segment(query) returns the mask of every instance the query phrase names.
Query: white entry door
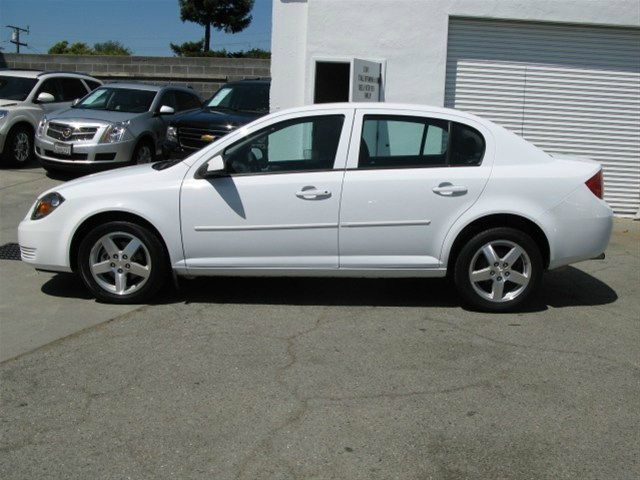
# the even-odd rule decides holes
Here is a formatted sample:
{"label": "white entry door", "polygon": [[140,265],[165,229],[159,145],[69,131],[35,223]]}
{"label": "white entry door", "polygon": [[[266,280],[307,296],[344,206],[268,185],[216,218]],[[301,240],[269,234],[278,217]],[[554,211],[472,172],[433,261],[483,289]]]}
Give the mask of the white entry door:
{"label": "white entry door", "polygon": [[222,151],[227,171],[217,178],[199,178],[196,174],[184,180],[181,197],[181,214],[184,250],[188,269],[218,273],[223,269],[264,269],[293,268],[334,269],[338,267],[338,216],[348,139],[353,115],[351,110],[330,109],[302,117],[287,116],[248,134]]}

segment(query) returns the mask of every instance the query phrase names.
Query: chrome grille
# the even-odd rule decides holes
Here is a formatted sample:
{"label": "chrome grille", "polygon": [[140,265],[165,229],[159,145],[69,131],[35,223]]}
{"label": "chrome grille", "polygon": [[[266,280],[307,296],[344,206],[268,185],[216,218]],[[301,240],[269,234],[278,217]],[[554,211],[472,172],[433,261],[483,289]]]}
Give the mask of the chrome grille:
{"label": "chrome grille", "polygon": [[[73,127],[73,126],[64,124],[51,122],[48,127],[46,135],[57,140],[66,141],[87,141],[93,139],[99,127]],[[65,131],[70,131],[70,135],[66,136],[64,135]]]}
{"label": "chrome grille", "polygon": [[206,129],[186,127],[178,127],[178,140],[181,147],[192,150],[198,150],[210,144],[212,142],[201,139],[203,135],[210,135],[215,137],[214,141],[230,132],[230,130],[224,129]]}

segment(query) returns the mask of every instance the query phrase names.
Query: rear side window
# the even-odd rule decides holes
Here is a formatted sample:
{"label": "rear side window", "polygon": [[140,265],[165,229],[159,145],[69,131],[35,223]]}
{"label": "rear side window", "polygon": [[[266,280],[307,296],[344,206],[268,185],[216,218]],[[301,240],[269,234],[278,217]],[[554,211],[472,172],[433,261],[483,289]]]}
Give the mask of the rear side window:
{"label": "rear side window", "polygon": [[62,87],[62,91],[63,101],[72,101],[76,99],[84,97],[87,93],[87,91],[80,79],[74,78],[59,78]]}
{"label": "rear side window", "polygon": [[454,166],[476,166],[480,164],[484,155],[485,147],[485,141],[481,134],[476,130],[468,126],[455,122],[451,122],[451,128],[452,136],[451,149],[449,161],[449,165]]}
{"label": "rear side window", "polygon": [[97,82],[92,80],[84,79],[85,82],[88,86],[91,91],[92,91],[101,86],[101,84]]}
{"label": "rear side window", "polygon": [[445,120],[407,116],[365,115],[361,137],[358,168],[413,168],[459,166],[475,166],[481,164],[485,145],[482,135],[476,130],[468,126]]}
{"label": "rear side window", "polygon": [[359,168],[402,168],[436,166],[446,166],[448,139],[448,122],[435,119],[427,119],[415,117],[365,116],[362,135],[359,162]]}
{"label": "rear side window", "polygon": [[178,111],[190,110],[202,107],[201,106],[201,101],[196,95],[181,91],[176,91],[175,94],[178,107]]}

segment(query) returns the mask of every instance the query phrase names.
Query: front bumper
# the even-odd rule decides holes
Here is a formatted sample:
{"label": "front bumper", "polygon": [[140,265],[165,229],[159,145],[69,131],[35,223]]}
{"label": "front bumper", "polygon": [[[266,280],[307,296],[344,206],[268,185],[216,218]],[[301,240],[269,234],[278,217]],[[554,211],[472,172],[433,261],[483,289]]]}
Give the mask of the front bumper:
{"label": "front bumper", "polygon": [[96,167],[110,167],[129,163],[136,145],[136,140],[132,139],[118,143],[100,144],[85,142],[72,142],[72,154],[70,157],[54,153],[54,143],[67,143],[65,142],[57,142],[46,137],[36,137],[35,144],[35,148],[36,154],[44,165],[62,169],[78,169]]}
{"label": "front bumper", "polygon": [[63,235],[62,236],[58,225],[53,222],[47,222],[47,218],[35,221],[26,218],[19,224],[18,231],[18,241],[20,248],[22,262],[23,261],[37,268],[35,269],[59,272],[70,272],[72,271],[69,261],[67,245]]}

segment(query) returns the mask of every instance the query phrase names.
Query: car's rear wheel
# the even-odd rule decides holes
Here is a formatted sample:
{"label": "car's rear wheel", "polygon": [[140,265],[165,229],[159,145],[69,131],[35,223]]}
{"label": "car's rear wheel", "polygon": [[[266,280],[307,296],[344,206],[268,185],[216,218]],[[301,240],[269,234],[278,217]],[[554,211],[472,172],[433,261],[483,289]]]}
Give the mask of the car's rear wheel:
{"label": "car's rear wheel", "polygon": [[83,281],[96,297],[100,300],[112,303],[139,303],[148,300],[164,285],[168,271],[167,259],[161,240],[150,230],[134,223],[122,221],[113,221],[96,227],[88,233],[80,243],[77,260],[78,268]]}
{"label": "car's rear wheel", "polygon": [[530,236],[519,230],[508,228],[493,228],[475,235],[462,249],[456,260],[454,276],[457,288],[465,303],[480,310],[498,312],[511,311],[526,302],[535,291],[541,279],[543,268],[543,263],[540,249]]}
{"label": "car's rear wheel", "polygon": [[3,157],[3,163],[8,166],[17,167],[21,167],[27,165],[32,161],[34,156],[33,139],[33,134],[31,130],[24,126],[16,126],[8,134],[4,148]]}

